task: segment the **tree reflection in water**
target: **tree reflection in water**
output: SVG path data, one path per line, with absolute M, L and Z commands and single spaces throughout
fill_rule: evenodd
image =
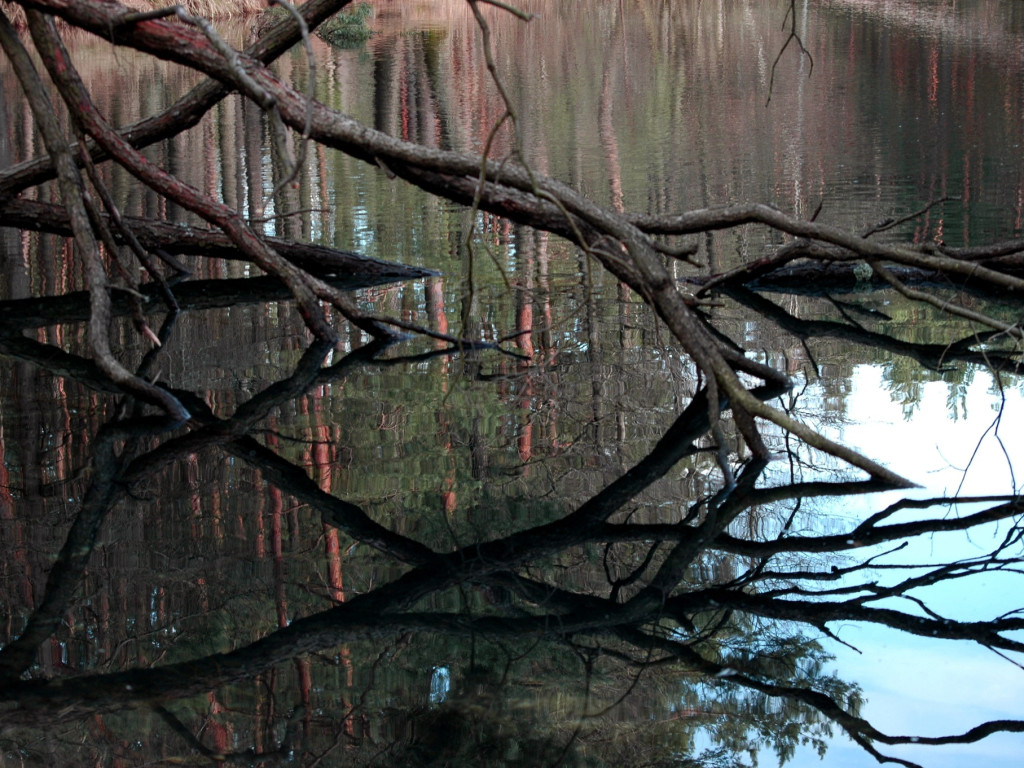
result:
M 288 374 L 220 416 L 202 391 L 171 390 L 194 416 L 187 427 L 150 415 L 132 400 L 106 403 L 117 389 L 86 359 L 28 338 L 9 319 L 1 349 L 73 387 L 89 388 L 108 419 L 93 430 L 84 490 L 41 595 L 16 597 L 8 575 L 9 641 L 1 650 L 3 748 L 27 763 L 83 764 L 97 760 L 271 763 L 300 759 L 303 765 L 729 765 L 770 746 L 782 759 L 808 741 L 824 749 L 833 730 L 841 729 L 880 760 L 889 744 L 970 742 L 995 732 L 1024 730 L 1022 720 L 983 722 L 967 733 L 928 738 L 888 734 L 859 716 L 860 688 L 827 672 L 828 658 L 820 641 L 843 622 L 872 622 L 910 634 L 976 643 L 1006 655 L 1022 651 L 1017 613 L 968 622 L 946 618 L 928 608 L 928 594 L 946 582 L 993 571 L 1016 574 L 1020 567 L 1019 497 L 899 499 L 854 522 L 800 523 L 800 505 L 888 490 L 884 482 L 819 472 L 814 480 L 795 481 L 754 458 L 736 467 L 735 483 L 715 486 L 707 393 L 699 389 L 643 456 L 620 472 L 604 467 L 606 483 L 579 503 L 570 464 L 541 481 L 535 459 L 503 470 L 511 476 L 536 471 L 515 493 L 485 497 L 464 520 L 447 503 L 437 516 L 376 518 L 323 476 L 337 461 L 337 436 L 323 438 L 307 408 L 329 389 L 336 412 L 361 410 L 360 376 L 387 370 L 406 376 L 423 364 L 457 365 L 482 387 L 525 386 L 518 362 L 503 377 L 483 373 L 497 353 L 443 348 L 408 355 L 396 344 L 375 341 L 331 362 L 332 344 L 316 343 L 297 356 Z M 169 564 L 147 605 L 116 607 L 117 585 L 97 585 L 126 564 L 107 560 L 108 545 L 126 560 L 155 545 L 151 536 L 110 546 L 100 540 L 142 515 L 141 527 L 188 534 L 157 547 Z M 989 551 L 968 559 L 926 564 L 899 557 L 907 542 L 944 531 L 980 535 L 982 526 L 1001 521 L 1004 534 Z M 883 344 L 854 323 L 804 322 L 746 293 L 739 298 L 798 336 L 827 333 Z M 268 579 L 255 568 L 247 584 L 237 563 L 219 585 L 215 554 L 233 534 L 273 561 Z M 166 518 L 178 492 L 213 508 L 213 540 L 200 516 L 172 526 Z M 247 466 L 247 475 L 221 473 L 175 490 L 197 458 L 206 466 Z M 138 375 L 152 377 L 175 340 L 173 317 L 160 330 L 164 346 L 144 359 Z M 27 558 L 12 523 L 4 536 L 9 571 Z M 660 481 L 683 466 L 695 482 L 687 499 Z M 163 591 L 198 593 L 196 615 L 183 615 Z M 78 645 L 79 667 L 40 659 Z M 54 319 L 53 308 L 19 306 L 23 317 Z M 899 353 L 926 360 L 931 347 L 904 343 Z M 767 385 L 753 391 L 765 401 L 785 390 Z M 236 305 L 246 294 L 228 291 L 222 301 Z

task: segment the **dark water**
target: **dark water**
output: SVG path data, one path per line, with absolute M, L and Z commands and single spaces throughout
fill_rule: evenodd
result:
M 910 593 L 951 621 L 981 621 L 1020 610 L 1015 515 L 964 531 L 762 559 L 721 537 L 771 542 L 778 536 L 842 536 L 899 499 L 1012 495 L 1019 490 L 1021 383 L 997 342 L 986 359 L 950 346 L 973 327 L 884 292 L 723 297 L 708 311 L 717 329 L 795 378 L 785 408 L 923 485 L 910 493 L 865 495 L 853 485 L 820 497 L 798 483 L 855 481 L 859 475 L 773 431 L 766 438 L 781 458 L 747 477 L 759 490 L 745 499 L 726 495 L 700 416 L 700 379 L 641 301 L 556 238 L 436 200 L 344 155 L 313 147 L 288 200 L 266 201 L 278 176 L 258 113 L 229 98 L 196 130 L 148 152 L 195 185 L 247 211 L 301 212 L 267 222 L 267 231 L 439 271 L 437 278 L 367 287 L 356 295 L 365 306 L 455 334 L 500 343 L 505 351 L 453 351 L 426 339 L 378 348 L 353 329 L 336 349 L 313 346 L 292 305 L 252 290 L 177 316 L 148 370 L 179 392 L 197 420 L 189 432 L 144 425 L 87 365 L 84 325 L 50 314 L 4 327 L 0 364 L 0 642 L 10 649 L 32 614 L 46 610 L 47 576 L 62 549 L 90 553 L 26 678 L 73 681 L 44 699 L 30 683 L 9 683 L 0 710 L 2 764 L 191 764 L 209 760 L 316 765 L 645 765 L 816 764 L 859 766 L 876 764 L 829 716 L 764 684 L 821 690 L 889 735 L 957 735 L 982 722 L 1022 717 L 1020 669 L 981 643 L 927 637 L 877 623 L 762 614 L 716 603 L 712 591 L 727 585 L 758 596 L 796 584 L 810 595 L 842 585 L 889 584 L 939 568 L 957 577 Z M 518 112 L 518 136 L 529 163 L 616 208 L 654 214 L 753 199 L 856 230 L 952 197 L 886 235 L 900 241 L 974 245 L 1024 231 L 1024 16 L 1019 3 L 843 2 L 797 5 L 797 28 L 808 54 L 786 48 L 785 3 L 534 3 L 541 16 L 528 25 L 491 13 L 497 64 Z M 479 152 L 504 108 L 481 62 L 479 34 L 462 3 L 376 3 L 371 41 L 348 51 L 317 44 L 317 98 L 381 130 L 431 145 Z M 197 81 L 194 76 L 81 36 L 72 40 L 76 62 L 114 123 L 125 124 L 168 103 Z M 83 288 L 81 269 L 63 241 L 2 229 L 3 299 L 62 295 Z M 611 619 L 606 612 L 637 597 L 667 563 L 686 525 L 708 537 L 680 574 L 675 593 L 702 599 L 692 610 Z M 878 747 L 925 765 L 1018 765 L 1021 737 L 1002 733 L 967 745 Z M 0 60 L 0 166 L 40 151 L 5 60 Z M 762 254 L 782 240 L 745 228 L 702 238 L 698 257 L 715 269 Z M 127 212 L 181 221 L 187 216 L 114 171 L 103 171 Z M 964 516 L 1000 504 L 994 499 L 903 509 L 892 522 Z M 634 466 L 636 483 L 601 526 L 585 517 Z M 136 367 L 150 348 L 126 321 L 118 327 L 119 355 Z M 239 263 L 194 262 L 195 279 L 249 278 Z M 299 52 L 280 61 L 278 71 L 301 84 L 308 66 Z M 976 306 L 1017 321 L 1019 304 L 986 296 Z M 737 506 L 725 531 L 713 531 L 710 508 Z M 510 153 L 516 139 L 504 128 L 493 137 L 492 155 Z M 878 606 L 929 616 L 912 600 L 891 598 Z M 661 663 L 676 642 L 701 658 Z M 875 556 L 869 571 L 833 575 Z M 763 687 L 737 684 L 737 669 Z M 551 626 L 580 622 L 572 636 Z

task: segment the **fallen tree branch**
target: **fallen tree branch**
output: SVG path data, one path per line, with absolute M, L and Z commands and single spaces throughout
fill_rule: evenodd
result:
M 374 259 L 354 252 L 267 236 L 262 236 L 269 246 L 281 256 L 306 272 L 321 278 L 348 278 L 365 280 L 367 284 L 392 280 L 421 278 L 439 274 L 433 270 Z M 139 217 L 123 216 L 122 220 L 145 250 L 176 255 L 188 255 L 247 262 L 252 262 L 223 232 L 214 229 L 186 226 Z M 4 225 L 70 237 L 72 232 L 67 211 L 62 206 L 19 198 L 0 204 L 0 215 Z
M 0 8 L 0 44 L 15 69 L 47 148 L 58 170 L 58 179 L 62 198 L 67 208 L 78 251 L 85 262 L 90 295 L 89 341 L 97 363 L 101 370 L 119 385 L 144 400 L 158 405 L 179 421 L 188 420 L 189 414 L 179 401 L 164 390 L 133 374 L 116 360 L 111 350 L 108 326 L 111 316 L 107 277 L 83 198 L 83 182 L 71 155 L 70 149 L 62 134 L 45 89 L 29 57 L 4 13 Z
M 171 137 L 193 127 L 220 101 L 230 93 L 231 89 L 218 80 L 209 79 L 193 88 L 179 100 L 159 113 L 143 119 L 120 131 L 125 141 L 137 149 Z M 0 172 L 0 202 L 9 200 L 23 191 L 56 177 L 53 160 L 48 156 L 41 156 Z M 283 54 L 301 39 L 301 28 L 289 14 L 269 29 L 247 48 L 245 53 L 267 65 Z M 304 19 L 308 27 L 313 28 L 352 2 L 352 0 L 311 0 L 297 9 Z M 95 163 L 110 158 L 95 142 L 88 142 L 87 151 Z M 128 26 L 146 19 L 140 17 L 134 21 L 130 13 L 121 17 L 121 24 Z M 175 12 L 160 9 L 148 18 L 163 18 Z

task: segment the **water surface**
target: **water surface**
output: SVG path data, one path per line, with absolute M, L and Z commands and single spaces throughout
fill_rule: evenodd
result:
M 355 329 L 333 351 L 315 347 L 288 301 L 252 299 L 181 314 L 152 370 L 191 400 L 207 425 L 203 440 L 151 429 L 111 434 L 124 408 L 101 380 L 53 353 L 86 354 L 82 323 L 45 321 L 16 331 L 43 346 L 4 345 L 0 374 L 1 643 L 12 643 L 45 594 L 47 573 L 103 472 L 132 479 L 99 526 L 98 542 L 58 632 L 40 648 L 30 678 L 106 675 L 92 702 L 53 702 L 43 729 L 18 725 L 0 738 L 8 759 L 43 764 L 181 762 L 202 754 L 331 765 L 583 765 L 692 759 L 707 765 L 780 762 L 860 766 L 876 763 L 823 716 L 797 701 L 729 683 L 730 664 L 751 663 L 765 675 L 822 688 L 888 733 L 938 736 L 1022 714 L 1018 669 L 990 650 L 847 621 L 827 626 L 860 654 L 808 624 L 705 609 L 688 619 L 710 635 L 696 647 L 726 670 L 718 676 L 661 664 L 637 671 L 655 652 L 618 637 L 560 642 L 505 630 L 538 608 L 499 580 L 462 581 L 409 598 L 423 622 L 346 632 L 332 612 L 360 599 L 399 610 L 378 595 L 414 567 L 416 559 L 345 528 L 346 503 L 407 542 L 471 557 L 472 545 L 533 530 L 515 573 L 584 597 L 635 596 L 650 539 L 544 541 L 542 526 L 564 518 L 652 453 L 703 384 L 642 302 L 558 239 L 435 199 L 348 157 L 313 146 L 288 200 L 267 200 L 279 177 L 258 112 L 230 98 L 195 130 L 149 152 L 195 185 L 248 212 L 301 212 L 266 222 L 266 231 L 437 270 L 439 277 L 363 289 L 360 303 L 445 331 L 501 343 L 506 351 L 444 352 L 427 339 L 377 350 Z M 1017 4 L 900 2 L 796 4 L 803 52 L 788 46 L 785 3 L 533 3 L 529 25 L 490 9 L 495 58 L 518 117 L 490 139 L 494 158 L 520 150 L 531 165 L 621 210 L 660 214 L 739 201 L 758 201 L 857 230 L 951 197 L 884 236 L 900 241 L 974 245 L 1024 231 L 1024 17 Z M 717 329 L 795 378 L 786 408 L 922 484 L 915 496 L 1013 494 L 1020 490 L 1020 381 L 996 342 L 989 360 L 947 346 L 974 333 L 971 325 L 861 285 L 840 295 L 723 296 L 707 311 Z M 505 108 L 482 62 L 479 31 L 462 3 L 375 3 L 370 42 L 344 51 L 316 42 L 317 98 L 384 131 L 433 146 L 480 152 Z M 112 121 L 123 125 L 181 96 L 198 78 L 83 36 L 72 40 L 76 61 Z M 792 495 L 750 506 L 728 528 L 734 536 L 825 535 L 846 531 L 895 500 L 892 494 L 842 495 Z M 686 455 L 616 513 L 613 523 L 677 525 L 721 490 L 722 477 L 709 450 Z M 84 287 L 80 267 L 63 241 L 2 230 L 3 299 L 61 295 Z M 971 532 L 915 537 L 906 551 L 878 559 L 871 578 L 893 579 L 888 563 L 941 564 L 990 552 L 1012 531 L 1013 518 Z M 970 576 L 926 593 L 943 616 L 970 621 L 1019 609 L 1009 573 Z M 766 438 L 781 458 L 759 473 L 758 488 L 858 478 L 850 469 L 770 431 Z M 926 765 L 1017 765 L 1021 738 L 999 734 L 968 746 L 882 748 Z M 0 62 L 0 166 L 40 151 L 5 60 Z M 760 255 L 782 238 L 743 228 L 701 238 L 698 258 L 714 270 Z M 711 545 L 694 559 L 682 583 L 695 592 L 749 576 L 756 558 Z M 182 221 L 189 217 L 115 171 L 104 171 L 126 212 Z M 773 560 L 772 567 L 826 574 L 876 554 L 845 551 Z M 196 261 L 196 279 L 247 278 L 256 271 L 238 264 Z M 120 354 L 137 365 L 148 348 L 126 321 L 119 328 Z M 981 507 L 964 503 L 905 513 L 899 520 L 962 515 Z M 439 622 L 440 613 L 505 620 L 466 632 Z M 278 63 L 282 75 L 304 83 L 307 63 L 299 51 Z M 138 706 L 126 685 L 162 691 L 163 709 Z M 988 296 L 977 306 L 1019 320 L 1019 303 Z M 658 635 L 676 641 L 692 631 L 682 622 Z M 161 666 L 177 670 L 175 681 L 145 675 Z M 238 650 L 228 674 L 215 655 Z M 214 419 L 233 419 L 229 441 Z M 1021 555 L 1013 537 L 1004 556 Z

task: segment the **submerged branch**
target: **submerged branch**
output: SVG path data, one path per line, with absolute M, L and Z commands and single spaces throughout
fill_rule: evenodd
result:
M 354 278 L 370 282 L 425 277 L 439 274 L 433 270 L 378 260 L 354 252 L 263 235 L 268 245 L 282 257 L 304 271 L 321 278 Z M 195 256 L 248 262 L 252 262 L 225 233 L 214 229 L 174 224 L 143 217 L 123 216 L 122 220 L 143 247 L 151 251 L 180 256 Z M 69 237 L 72 232 L 66 208 L 49 203 L 19 199 L 0 204 L 3 225 Z

